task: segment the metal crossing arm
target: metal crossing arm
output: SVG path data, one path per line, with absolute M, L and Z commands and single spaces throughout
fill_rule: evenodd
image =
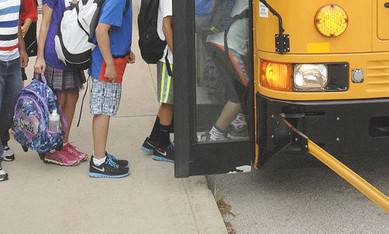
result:
M 379 206 L 383 208 L 385 212 L 389 212 L 389 197 L 375 187 L 330 154 L 311 140 L 296 128 L 284 117 L 286 116 L 281 116 L 284 122 L 292 131 L 294 135 L 295 141 L 299 143 L 301 147 L 305 148 L 311 155 L 320 161 L 337 174 L 358 190 L 368 198 Z

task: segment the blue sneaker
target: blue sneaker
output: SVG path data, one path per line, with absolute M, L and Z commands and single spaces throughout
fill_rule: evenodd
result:
M 175 157 L 175 146 L 172 144 L 171 143 L 168 147 L 164 148 L 156 147 L 153 153 L 153 155 L 152 159 L 156 161 L 174 163 Z
M 147 137 L 144 142 L 141 148 L 142 151 L 147 155 L 152 155 L 155 149 L 157 144 L 154 142 L 148 137 Z
M 129 176 L 129 168 L 124 167 L 120 167 L 118 163 L 113 160 L 112 158 L 107 156 L 105 162 L 99 166 L 95 165 L 93 162 L 93 155 L 90 160 L 89 176 L 93 178 L 123 178 Z
M 129 165 L 129 162 L 126 160 L 122 160 L 118 159 L 113 155 L 107 152 L 106 151 L 106 156 L 109 157 L 115 162 L 120 166 L 118 167 L 127 167 L 128 169 Z

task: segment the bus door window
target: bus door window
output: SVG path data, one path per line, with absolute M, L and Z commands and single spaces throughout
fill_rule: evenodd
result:
M 250 75 L 249 40 L 249 0 L 196 0 L 195 4 L 196 24 L 196 111 L 196 136 L 198 143 L 213 143 L 235 141 L 246 141 L 249 139 L 247 118 Z

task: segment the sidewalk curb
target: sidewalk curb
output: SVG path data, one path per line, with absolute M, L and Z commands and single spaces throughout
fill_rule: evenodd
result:
M 198 233 L 223 234 L 227 233 L 227 230 L 225 226 L 224 221 L 220 213 L 213 195 L 209 189 L 206 180 L 205 176 L 197 176 L 199 177 L 194 177 L 183 179 L 183 184 L 193 215 L 194 221 L 196 225 Z

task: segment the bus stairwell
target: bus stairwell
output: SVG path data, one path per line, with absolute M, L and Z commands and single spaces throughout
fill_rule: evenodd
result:
M 281 118 L 291 131 L 292 135 L 291 139 L 303 149 L 307 151 L 311 155 L 320 161 L 337 174 L 354 187 L 372 201 L 385 210 L 385 212 L 389 212 L 389 197 L 379 190 L 356 173 L 325 150 L 321 147 L 316 144 L 300 131 L 291 124 L 288 120 L 288 116 L 284 114 L 281 114 Z

